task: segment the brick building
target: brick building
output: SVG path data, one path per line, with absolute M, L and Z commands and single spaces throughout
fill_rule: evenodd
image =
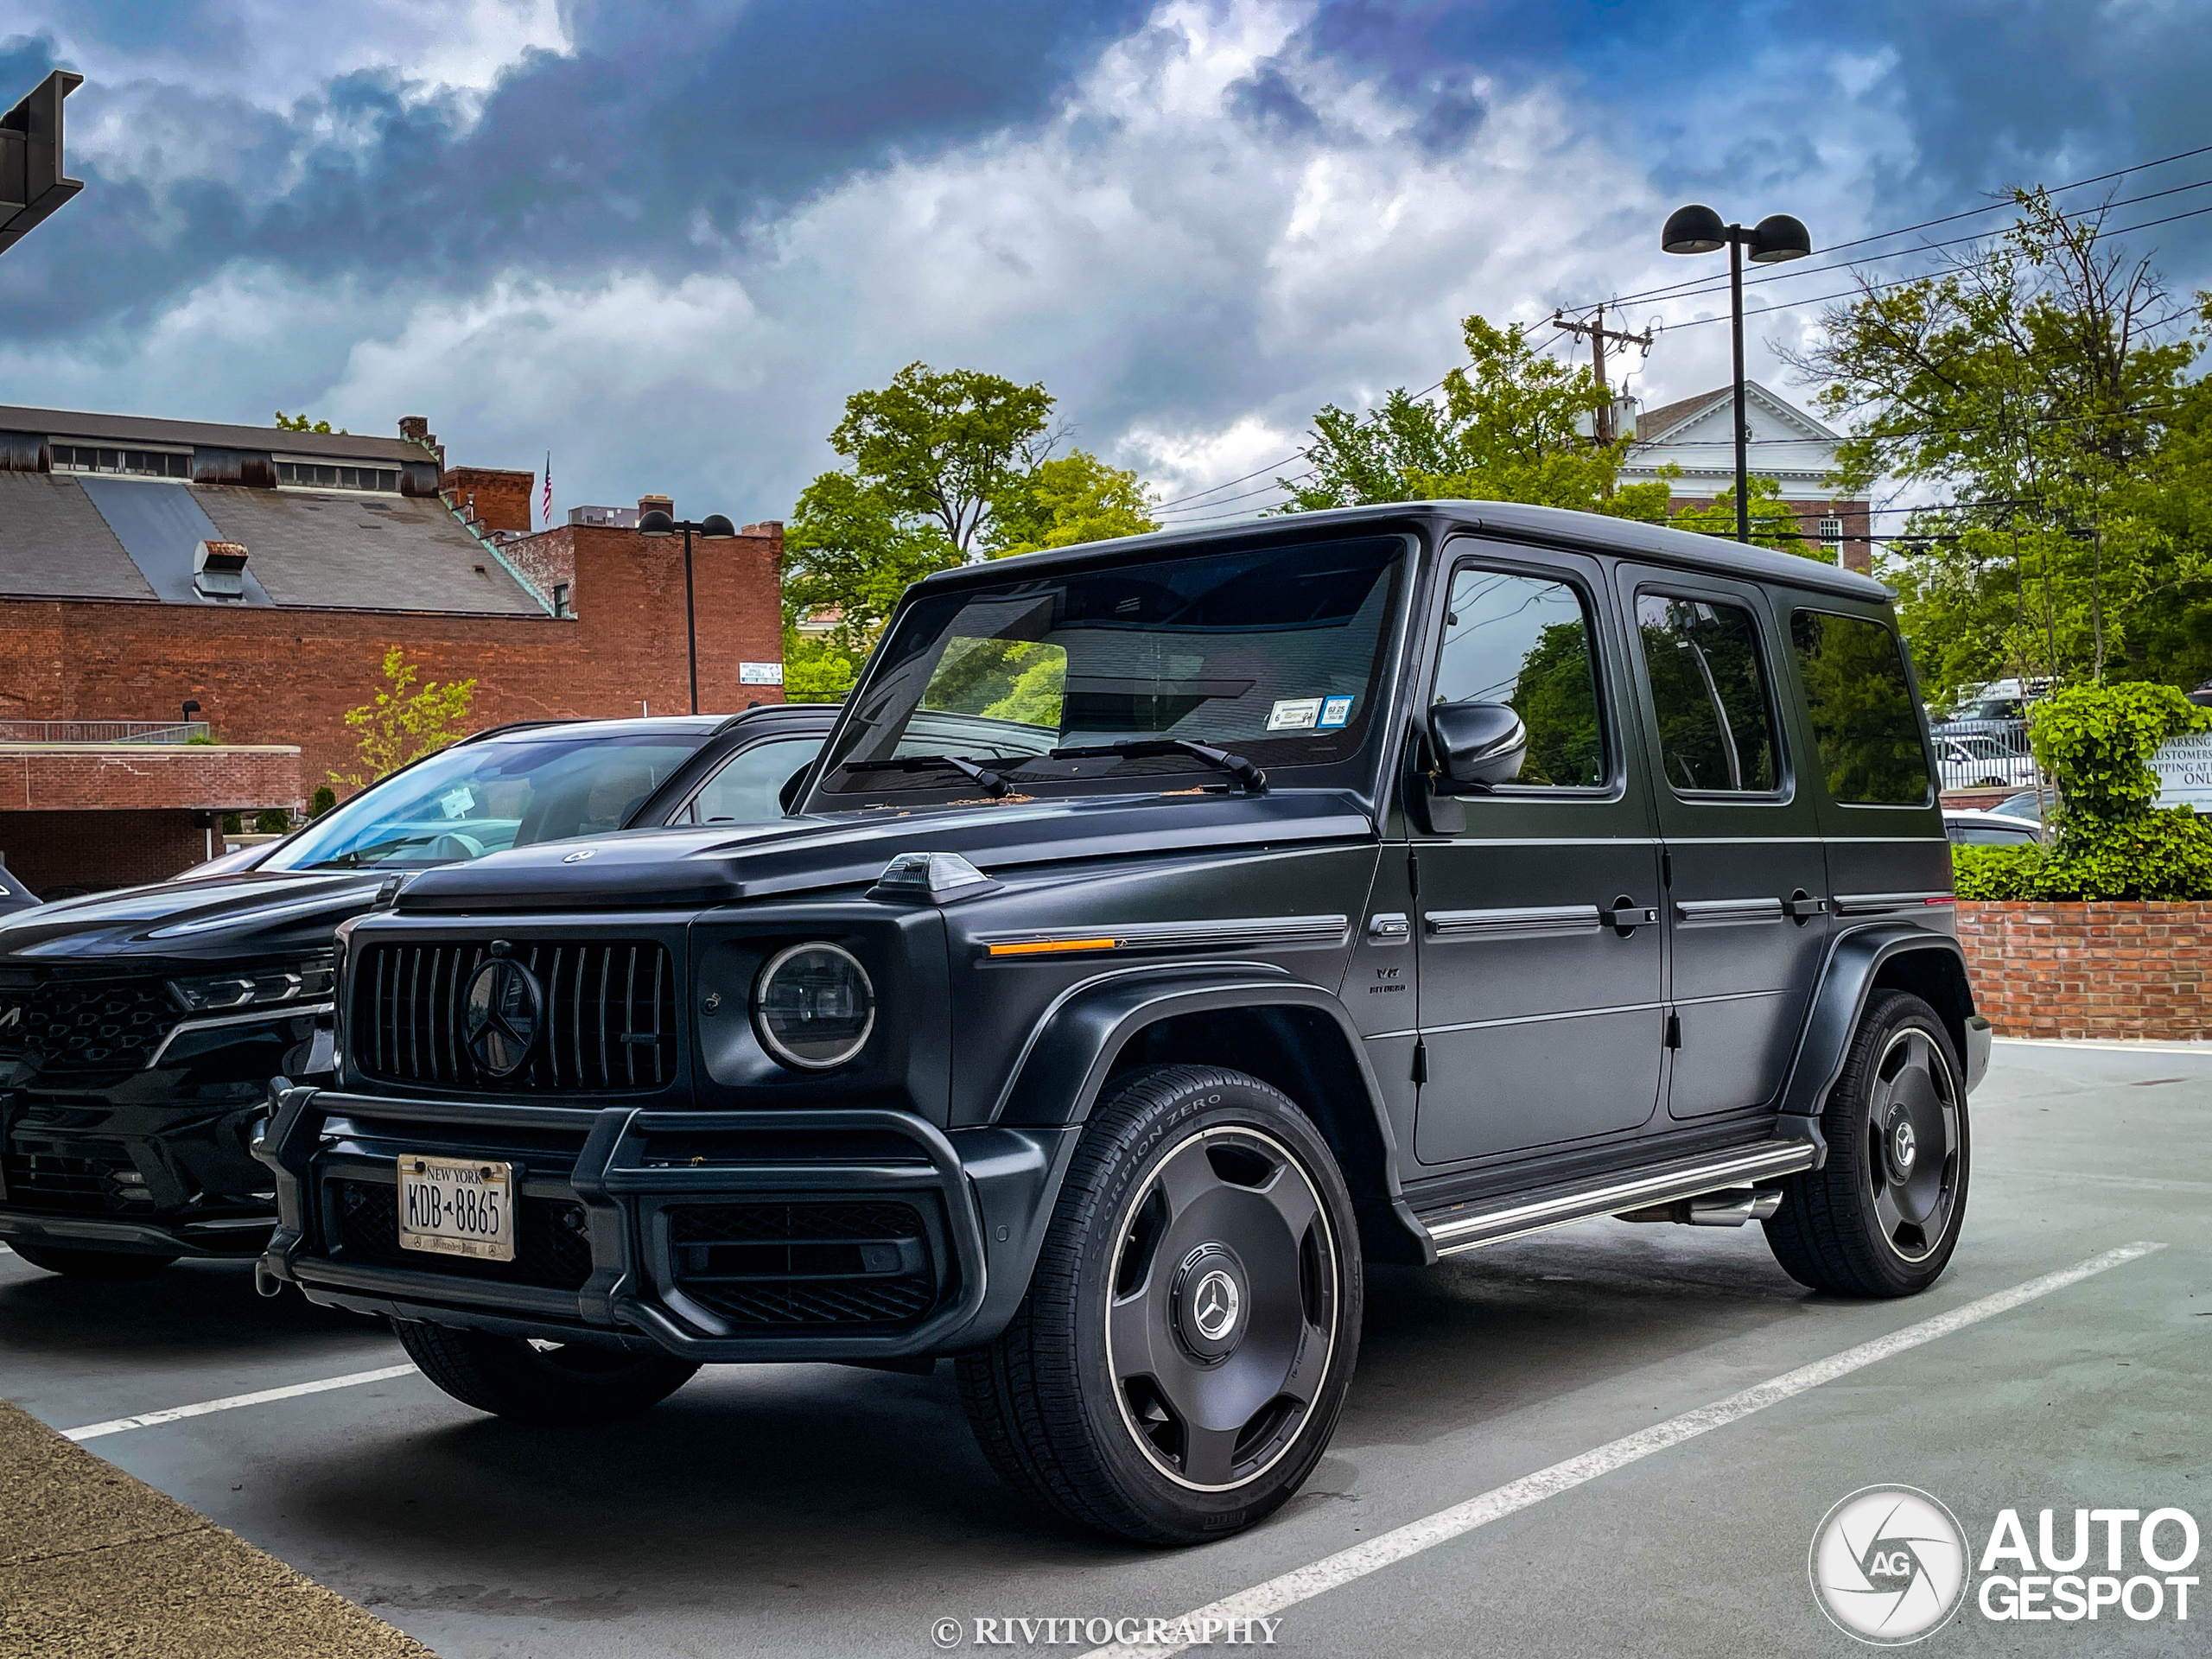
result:
M 1863 574 L 1871 569 L 1871 515 L 1867 499 L 1835 496 L 1831 481 L 1843 436 L 1756 382 L 1746 382 L 1746 424 L 1750 431 L 1749 467 L 1753 476 L 1773 478 L 1808 539 L 1823 546 L 1831 559 Z M 1635 441 L 1619 475 L 1623 483 L 1651 481 L 1669 464 L 1681 470 L 1670 484 L 1675 509 L 1710 506 L 1719 493 L 1733 488 L 1732 385 L 1662 405 L 1633 411 Z
M 532 534 L 532 472 L 449 465 L 423 420 L 410 416 L 391 439 L 0 406 L 0 854 L 38 892 L 166 876 L 206 855 L 214 813 L 302 807 L 313 789 L 352 762 L 356 740 L 342 716 L 381 688 L 381 658 L 395 645 L 420 665 L 421 681 L 476 680 L 472 725 L 560 716 L 622 716 L 690 706 L 682 542 L 639 535 L 633 513 L 580 509 L 577 521 Z M 767 522 L 694 546 L 701 702 L 709 711 L 780 697 L 780 607 L 781 524 Z

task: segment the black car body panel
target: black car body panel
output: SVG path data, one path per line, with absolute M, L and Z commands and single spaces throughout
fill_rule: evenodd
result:
M 268 1115 L 271 1079 L 327 1075 L 332 1065 L 332 1004 L 327 992 L 239 1012 L 191 1012 L 168 989 L 172 980 L 327 965 L 339 925 L 370 909 L 395 879 L 391 870 L 282 870 L 262 868 L 284 843 L 256 849 L 245 868 L 226 858 L 213 873 L 25 909 L 0 925 L 0 1235 L 75 1247 L 176 1255 L 251 1257 L 265 1247 L 276 1208 L 269 1171 L 250 1155 L 251 1139 Z M 632 812 L 632 822 L 661 823 L 686 810 L 724 766 L 769 742 L 822 738 L 835 717 L 832 709 L 795 705 L 759 709 L 740 717 L 589 723 L 531 722 L 476 735 L 472 744 L 543 730 L 677 733 L 697 743 L 695 752 Z
M 413 1319 L 721 1359 L 926 1357 L 991 1340 L 1019 1303 L 1082 1125 L 1122 1072 L 1156 1062 L 1230 1065 L 1286 1091 L 1324 1132 L 1352 1194 L 1368 1257 L 1414 1261 L 1594 1214 L 1789 1175 L 1822 1158 L 1816 1114 L 1872 987 L 1924 987 L 1979 1077 L 1988 1039 L 1965 986 L 1925 725 L 1878 585 L 1808 560 L 1587 516 L 1483 503 L 1423 503 L 1082 547 L 943 572 L 911 589 L 807 780 L 792 821 L 745 830 L 637 831 L 436 870 L 346 930 L 336 1086 L 288 1093 L 265 1151 L 285 1206 L 263 1272 L 319 1300 Z M 1351 689 L 1268 704 L 1264 790 L 1205 759 L 1103 757 L 1092 734 L 1107 709 L 1231 705 L 1266 670 L 1189 665 L 1147 690 L 1127 672 L 1067 660 L 1057 715 L 1065 747 L 971 751 L 1007 773 L 1000 793 L 926 759 L 887 766 L 876 726 L 926 668 L 906 632 L 967 595 L 1008 617 L 1017 670 L 1065 614 L 1103 652 L 1135 652 L 1180 590 L 1154 566 L 1218 554 L 1379 565 L 1379 541 L 1396 537 L 1403 562 L 1356 602 L 1377 631 L 1370 659 L 1340 610 L 1274 623 Z M 1498 581 L 1535 584 L 1559 617 L 1544 670 L 1590 686 L 1586 714 L 1507 785 L 1441 783 L 1423 719 L 1465 652 L 1459 614 Z M 524 1199 L 565 1206 L 576 1250 L 555 1274 L 529 1216 L 499 1271 L 399 1246 L 389 1233 L 398 1160 L 426 1154 L 511 1162 Z M 1821 748 L 1802 684 L 1827 630 L 1888 652 L 1903 734 L 1859 768 L 1922 775 L 1921 794 L 1881 805 Z M 816 941 L 861 965 L 877 1001 L 851 1058 L 810 1071 L 773 1052 L 761 1000 L 770 963 Z M 531 1038 L 528 1089 L 499 1086 L 471 1058 L 462 998 L 493 955 L 525 965 L 550 1011 Z M 610 1090 L 591 1047 L 638 1037 L 626 950 L 655 939 L 677 963 L 675 1058 L 650 1089 Z M 951 855 L 948 886 L 918 895 L 893 867 Z M 397 1074 L 385 1056 L 410 1032 L 445 1055 Z M 393 955 L 429 967 L 430 994 L 398 990 Z M 1302 751 L 1276 730 L 1357 733 Z M 1096 586 L 1141 566 L 1125 600 Z

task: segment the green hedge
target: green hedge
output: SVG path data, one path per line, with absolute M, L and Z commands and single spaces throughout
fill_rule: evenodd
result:
M 2200 899 L 2212 897 L 2212 820 L 2183 808 L 2150 812 L 2138 818 L 2075 835 L 2071 850 L 2039 846 L 1962 846 L 1953 849 L 1956 893 L 1963 900 Z

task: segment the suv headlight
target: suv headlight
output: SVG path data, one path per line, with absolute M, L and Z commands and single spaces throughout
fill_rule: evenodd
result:
M 220 974 L 170 980 L 168 983 L 172 995 L 185 1011 L 194 1014 L 221 1013 L 292 1002 L 317 1001 L 332 994 L 335 973 L 327 958 L 317 959 L 276 968 L 249 968 Z
M 843 948 L 823 941 L 791 946 L 769 959 L 756 981 L 753 999 L 753 1025 L 764 1046 L 783 1064 L 805 1070 L 825 1070 L 845 1064 L 859 1053 L 872 1031 L 876 1012 L 872 983 L 860 963 Z

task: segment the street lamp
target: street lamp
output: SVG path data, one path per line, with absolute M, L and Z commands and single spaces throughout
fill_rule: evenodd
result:
M 1726 224 L 1709 206 L 1692 205 L 1677 209 L 1667 220 L 1661 237 L 1663 252 L 1688 256 L 1712 252 L 1726 245 L 1730 251 L 1732 329 L 1735 444 L 1735 498 L 1739 543 L 1750 542 L 1745 357 L 1743 327 L 1742 259 L 1746 248 L 1753 263 L 1781 263 L 1809 254 L 1809 233 L 1801 220 L 1786 214 L 1770 214 L 1749 231 L 1740 225 Z
M 643 513 L 637 526 L 641 534 L 660 538 L 679 532 L 683 534 L 690 682 L 690 712 L 699 713 L 698 671 L 694 592 L 692 539 L 695 532 L 702 538 L 730 538 L 737 532 L 727 516 L 713 513 L 702 521 L 677 521 L 668 512 L 656 509 Z

